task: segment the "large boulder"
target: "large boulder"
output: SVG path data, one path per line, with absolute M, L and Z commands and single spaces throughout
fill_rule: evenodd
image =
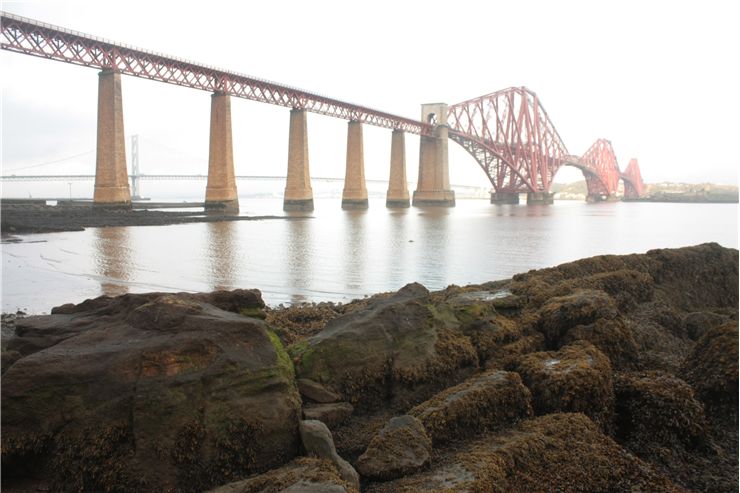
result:
M 298 425 L 301 401 L 296 388 L 292 363 L 277 337 L 263 321 L 223 310 L 203 300 L 212 301 L 230 309 L 259 309 L 262 302 L 250 292 L 246 304 L 243 296 L 150 294 L 96 299 L 74 306 L 65 306 L 49 317 L 31 317 L 17 327 L 18 337 L 10 344 L 24 355 L 3 374 L 2 441 L 3 486 L 44 476 L 56 490 L 121 491 L 197 491 L 281 464 L 295 456 L 298 450 Z
M 695 398 L 693 389 L 684 381 L 672 375 L 657 371 L 619 374 L 614 381 L 615 396 L 616 434 L 619 440 L 627 444 L 631 450 L 640 453 L 656 447 L 695 447 L 703 442 L 707 430 L 703 407 Z
M 447 442 L 452 439 L 468 436 L 507 425 L 531 415 L 530 394 L 516 373 L 494 370 L 476 376 L 456 386 L 448 388 L 410 410 L 409 414 L 417 418 L 421 421 L 435 444 Z
M 372 439 L 366 451 L 361 455 L 356 464 L 358 472 L 364 477 L 376 480 L 385 480 L 397 478 L 417 471 L 429 463 L 431 457 L 432 443 L 422 423 L 417 419 L 409 415 L 392 418 Z
M 570 295 L 552 298 L 541 308 L 535 327 L 542 332 L 545 338 L 545 342 L 548 349 L 557 349 L 561 344 L 561 339 L 569 330 L 578 326 L 593 324 L 599 320 L 612 320 L 618 316 L 618 311 L 615 302 L 606 292 L 597 290 L 580 290 Z
M 736 424 L 738 417 L 738 322 L 734 321 L 708 330 L 697 342 L 693 350 L 683 364 L 681 371 L 682 377 L 696 389 L 698 397 L 703 401 L 709 411 L 718 416 L 724 416 L 733 420 Z
M 609 358 L 613 368 L 617 370 L 630 369 L 637 367 L 639 363 L 639 350 L 632 330 L 620 316 L 612 319 L 599 319 L 589 325 L 578 325 L 568 330 L 560 342 L 566 345 L 577 340 L 584 340 L 590 342 Z
M 331 460 L 312 457 L 299 457 L 285 465 L 265 473 L 242 480 L 223 485 L 208 491 L 208 493 L 359 493 L 359 490 L 343 480 Z
M 356 310 L 331 320 L 320 333 L 290 347 L 299 377 L 312 380 L 341 393 L 343 398 L 361 410 L 375 408 L 396 397 L 403 398 L 404 391 L 423 391 L 423 383 L 435 388 L 444 385 L 446 380 L 455 378 L 460 370 L 478 367 L 477 354 L 469 339 L 456 330 L 459 323 L 453 315 L 432 304 L 429 299 L 429 292 L 420 284 L 410 284 L 391 296 L 382 296 L 369 301 L 365 308 Z
M 560 412 L 583 412 L 605 428 L 609 427 L 613 411 L 614 398 L 612 380 L 612 369 L 608 358 L 591 344 L 585 341 L 577 341 L 555 352 L 543 352 L 533 353 L 523 356 L 511 368 L 520 374 L 524 383 L 531 390 L 533 407 L 536 414 L 544 414 Z
M 437 457 L 429 470 L 389 482 L 372 484 L 363 491 L 370 493 L 469 492 L 603 492 L 644 491 L 668 493 L 682 493 L 686 491 L 605 436 L 591 420 L 580 414 L 553 414 L 524 421 L 515 427 L 498 433 L 485 435 L 472 441 L 460 444 Z

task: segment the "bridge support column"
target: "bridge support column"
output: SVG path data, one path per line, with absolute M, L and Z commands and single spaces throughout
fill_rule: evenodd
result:
M 211 109 L 208 177 L 206 190 L 205 209 L 210 210 L 238 213 L 239 207 L 237 190 L 234 170 L 230 98 L 227 94 L 215 93 L 211 96 Z
M 314 207 L 312 191 L 310 180 L 307 129 L 307 114 L 305 110 L 299 109 L 292 109 L 290 113 L 289 147 L 288 158 L 288 166 L 283 211 L 313 211 Z
M 519 193 L 515 192 L 491 192 L 490 199 L 490 203 L 498 205 L 511 204 L 519 204 Z
M 405 148 L 405 133 L 398 129 L 394 129 L 392 133 L 391 154 L 389 184 L 386 199 L 386 207 L 395 208 L 406 208 L 410 206 L 410 199 L 409 195 L 406 171 Z
M 419 165 L 419 175 L 416 190 L 413 195 L 413 206 L 442 206 L 451 207 L 455 205 L 455 195 L 449 184 L 447 109 L 447 104 L 422 104 L 422 121 L 436 123 L 433 135 L 429 136 L 421 135 L 420 140 Z
M 368 209 L 368 196 L 365 182 L 364 165 L 363 135 L 361 121 L 349 121 L 348 125 L 345 179 L 342 200 L 342 209 Z
M 126 162 L 121 85 L 120 73 L 110 70 L 104 70 L 99 73 L 97 129 L 96 173 L 94 191 L 93 205 L 101 207 L 126 208 L 131 208 L 131 199 Z
M 618 196 L 614 195 L 594 194 L 589 194 L 586 196 L 586 200 L 588 203 L 605 202 L 615 202 L 620 200 Z
M 527 205 L 546 205 L 553 204 L 554 200 L 554 194 L 546 192 L 527 192 Z

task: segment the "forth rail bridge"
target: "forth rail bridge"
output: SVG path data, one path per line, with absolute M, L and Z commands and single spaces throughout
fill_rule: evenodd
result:
M 284 210 L 313 210 L 313 202 L 308 151 L 307 112 L 348 120 L 346 171 L 342 199 L 343 208 L 366 208 L 368 204 L 363 155 L 363 124 L 392 129 L 390 172 L 386 203 L 389 207 L 428 206 L 454 206 L 455 196 L 449 182 L 448 141 L 453 140 L 473 156 L 489 178 L 492 187 L 491 202 L 495 204 L 519 203 L 519 194 L 527 193 L 527 204 L 552 202 L 551 186 L 553 178 L 561 166 L 574 166 L 582 171 L 588 187 L 587 201 L 615 199 L 620 178 L 624 183 L 624 197 L 640 198 L 644 188 L 637 159 L 632 159 L 624 171 L 620 171 L 610 140 L 598 139 L 581 157 L 570 154 L 536 94 L 525 87 L 512 87 L 449 106 L 443 103 L 423 104 L 419 121 L 334 99 L 285 85 L 136 48 L 8 13 L 1 12 L 1 49 L 99 69 L 96 166 L 93 205 L 109 207 L 131 207 L 131 192 L 126 165 L 121 83 L 121 73 L 211 92 L 209 158 L 205 203 L 207 209 L 239 210 L 233 158 L 230 101 L 232 96 L 290 108 L 289 145 Z M 406 175 L 405 133 L 420 135 L 419 170 L 416 190 L 410 197 Z

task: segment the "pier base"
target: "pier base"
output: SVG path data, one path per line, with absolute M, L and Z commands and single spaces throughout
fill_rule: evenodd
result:
M 341 205 L 343 209 L 368 209 L 368 197 L 365 180 L 364 169 L 364 157 L 362 124 L 358 121 L 350 121 L 348 124 L 345 179 Z
M 554 194 L 545 192 L 527 192 L 527 205 L 546 205 L 553 204 L 554 200 Z
M 392 133 L 391 152 L 389 183 L 386 198 L 386 207 L 393 208 L 408 208 L 410 205 L 410 199 L 407 182 L 405 152 L 405 133 L 395 128 Z
M 451 207 L 455 205 L 455 195 L 449 185 L 448 146 L 447 105 L 442 103 L 422 105 L 422 121 L 437 123 L 434 128 L 433 135 L 421 135 L 420 140 L 419 165 L 419 174 L 417 189 L 414 193 L 412 202 L 414 206 L 434 206 Z
M 605 202 L 615 202 L 620 200 L 619 196 L 613 195 L 593 194 L 589 194 L 586 196 L 586 200 L 588 203 Z
M 239 209 L 238 195 L 234 170 L 232 136 L 230 96 L 224 94 L 216 93 L 212 95 L 211 104 L 210 136 L 209 145 L 209 166 L 205 202 L 205 211 L 212 211 L 232 213 L 238 213 Z
M 512 204 L 514 205 L 519 204 L 520 198 L 519 193 L 509 192 L 491 192 L 490 197 L 490 203 L 498 205 Z
M 131 199 L 126 162 L 125 144 L 120 73 L 110 70 L 104 70 L 99 73 L 98 99 L 96 171 L 93 202 L 94 207 L 115 208 L 124 208 L 129 209 L 131 205 Z
M 287 176 L 283 207 L 283 211 L 313 211 L 314 207 L 312 191 L 310 180 L 307 129 L 307 114 L 305 110 L 299 109 L 292 109 L 290 113 L 289 147 Z

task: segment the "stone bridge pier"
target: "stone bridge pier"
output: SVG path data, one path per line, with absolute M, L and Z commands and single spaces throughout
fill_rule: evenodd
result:
M 434 124 L 433 135 L 421 135 L 420 140 L 419 163 L 419 170 L 417 188 L 413 195 L 413 206 L 436 206 L 451 207 L 455 205 L 455 195 L 449 184 L 447 107 L 445 103 L 422 104 L 422 122 Z
M 104 70 L 99 73 L 97 119 L 97 137 L 96 170 L 93 203 L 96 207 L 131 208 L 131 196 L 127 173 L 120 73 L 112 70 Z
M 239 209 L 238 196 L 234 168 L 232 136 L 230 96 L 220 93 L 214 93 L 211 97 L 210 137 L 209 144 L 209 164 L 205 203 L 205 210 L 222 211 L 232 213 L 238 213 Z

